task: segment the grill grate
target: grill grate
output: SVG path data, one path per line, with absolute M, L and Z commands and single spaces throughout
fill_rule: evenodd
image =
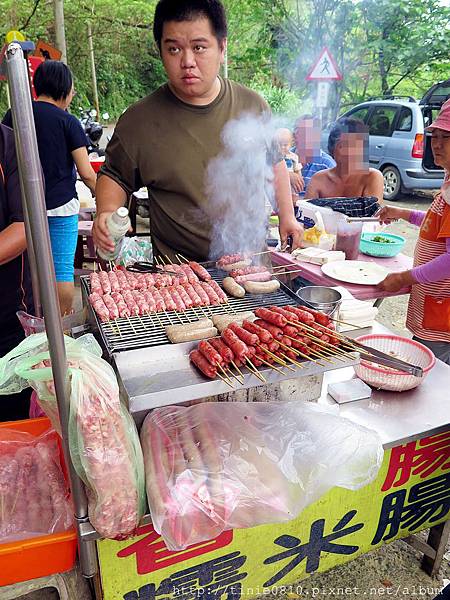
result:
M 164 329 L 167 325 L 194 322 L 200 318 L 209 317 L 213 314 L 218 314 L 248 311 L 268 305 L 284 306 L 293 302 L 293 298 L 281 288 L 275 293 L 262 295 L 246 295 L 243 299 L 229 298 L 229 304 L 202 308 L 189 309 L 184 312 L 169 311 L 162 313 L 152 313 L 142 316 L 133 316 L 128 319 L 122 318 L 104 323 L 100 322 L 89 303 L 88 298 L 90 291 L 89 276 L 80 276 L 83 299 L 89 310 L 91 318 L 98 328 L 106 350 L 110 355 L 114 352 L 118 352 L 156 346 L 170 343 Z M 219 284 L 224 276 L 218 269 L 207 269 Z

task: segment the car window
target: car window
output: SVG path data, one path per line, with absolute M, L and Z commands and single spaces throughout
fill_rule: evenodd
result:
M 357 109 L 346 114 L 348 115 L 345 116 L 349 117 L 362 120 L 364 122 L 366 122 L 368 113 L 369 111 L 369 107 L 364 107 Z
M 403 132 L 411 131 L 412 127 L 412 110 L 406 107 L 402 107 L 399 115 L 398 122 L 396 129 L 398 131 L 405 131 Z
M 397 107 L 376 107 L 373 111 L 368 122 L 369 128 L 369 135 L 387 136 L 391 136 L 392 132 L 392 125 L 397 111 Z

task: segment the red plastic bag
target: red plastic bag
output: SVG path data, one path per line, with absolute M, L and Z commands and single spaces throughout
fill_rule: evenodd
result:
M 57 433 L 53 430 L 49 430 L 40 436 L 35 437 L 28 433 L 2 427 L 0 431 L 0 542 L 6 542 L 65 531 L 71 527 L 73 514 L 67 485 L 61 467 Z

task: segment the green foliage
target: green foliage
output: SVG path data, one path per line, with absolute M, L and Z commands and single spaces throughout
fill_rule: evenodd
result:
M 344 81 L 333 86 L 329 111 L 325 118 L 333 118 L 344 109 L 369 97 L 387 93 L 421 96 L 434 82 L 450 77 L 450 10 L 442 0 L 223 0 L 227 10 L 229 25 L 228 52 L 228 73 L 230 78 L 250 86 L 264 96 L 275 113 L 291 117 L 301 111 L 311 111 L 315 86 L 305 81 L 306 74 L 323 46 L 327 46 L 335 57 L 344 77 Z M 93 99 L 87 35 L 87 21 L 91 21 L 101 112 L 108 111 L 116 119 L 127 106 L 154 90 L 166 79 L 152 36 L 152 21 L 156 0 L 64 0 L 65 24 L 69 66 L 73 71 L 77 93 L 72 110 L 92 105 Z M 10 29 L 19 29 L 30 39 L 55 43 L 52 0 L 0 0 L 1 38 Z M 6 109 L 5 86 L 0 83 L 0 114 Z

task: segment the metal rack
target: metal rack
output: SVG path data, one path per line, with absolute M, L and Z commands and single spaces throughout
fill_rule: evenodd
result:
M 94 328 L 99 332 L 104 348 L 109 355 L 113 353 L 151 347 L 170 343 L 164 330 L 167 325 L 194 322 L 201 318 L 212 316 L 210 315 L 247 311 L 252 311 L 257 308 L 270 305 L 285 306 L 293 301 L 298 302 L 297 298 L 287 287 L 283 286 L 276 292 L 264 295 L 247 295 L 243 298 L 229 298 L 228 304 L 223 304 L 201 308 L 189 309 L 183 312 L 168 311 L 127 318 L 121 318 L 104 323 L 100 322 L 93 310 L 88 300 L 90 291 L 89 276 L 80 277 L 83 301 L 88 308 L 89 319 Z M 208 269 L 215 281 L 220 282 L 223 276 L 218 269 Z

